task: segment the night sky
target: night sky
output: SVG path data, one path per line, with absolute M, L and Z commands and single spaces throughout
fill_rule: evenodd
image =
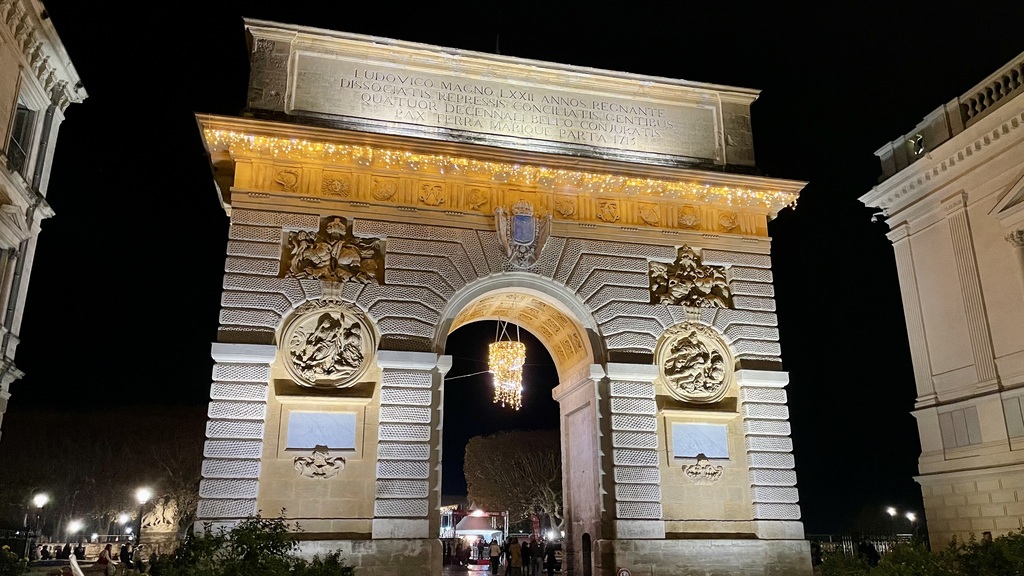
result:
M 224 1 L 157 3 L 48 0 L 48 11 L 90 95 L 85 103 L 71 106 L 60 132 L 48 198 L 57 215 L 43 223 L 16 361 L 27 376 L 13 385 L 10 415 L 66 404 L 168 413 L 207 403 L 229 220 L 220 208 L 194 113 L 237 115 L 246 103 L 247 63 L 243 16 L 486 52 L 657 76 L 761 89 L 761 97 L 752 107 L 757 163 L 767 176 L 809 181 L 796 209 L 785 209 L 770 226 L 783 360 L 792 380 L 788 390 L 803 515 L 808 533 L 839 532 L 859 516 L 881 515 L 884 504 L 921 511 L 920 494 L 913 480 L 919 448 L 912 410 L 914 386 L 893 254 L 881 224 L 856 200 L 876 183 L 880 169 L 872 151 L 911 129 L 927 113 L 964 92 L 1024 50 L 1019 28 L 1024 18 L 1024 2 L 975 3 L 901 2 L 822 2 L 797 12 L 774 3 L 674 2 L 665 8 L 641 3 L 564 7 L 556 3 L 274 3 Z M 557 427 L 557 405 L 547 395 L 555 377 L 542 347 L 531 346 L 524 409 L 512 417 L 491 406 L 485 379 L 451 379 L 446 388 L 445 493 L 461 482 L 461 446 L 468 437 L 507 428 Z M 491 327 L 463 329 L 451 336 L 452 376 L 481 371 L 480 351 Z

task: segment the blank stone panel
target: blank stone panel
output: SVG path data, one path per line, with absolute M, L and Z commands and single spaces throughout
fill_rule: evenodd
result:
M 381 405 L 388 404 L 395 404 L 425 406 L 430 406 L 432 401 L 432 391 L 429 389 L 418 389 L 402 388 L 382 387 L 380 401 Z
M 792 440 L 788 437 L 780 436 L 746 436 L 746 448 L 748 451 L 767 452 L 792 452 L 793 448 Z
M 213 380 L 220 381 L 269 382 L 270 369 L 269 365 L 259 364 L 244 364 L 218 363 L 213 366 Z
M 743 416 L 747 418 L 760 419 L 767 419 L 788 420 L 789 416 L 788 406 L 779 404 L 771 404 L 749 403 L 742 403 Z
M 382 382 L 385 387 L 391 387 L 431 388 L 432 383 L 432 375 L 428 372 L 417 371 L 415 372 L 390 369 L 384 369 L 383 372 Z
M 752 268 L 733 266 L 727 272 L 729 279 L 736 281 L 746 281 L 762 283 L 773 283 L 773 274 L 770 268 Z
M 744 402 L 772 404 L 785 404 L 787 401 L 787 395 L 785 390 L 780 388 L 770 388 L 740 387 L 740 399 Z
M 387 460 L 379 460 L 377 464 L 377 479 L 391 478 L 418 479 L 427 479 L 428 475 L 429 465 L 427 461 L 409 461 Z
M 204 444 L 204 457 L 211 458 L 244 459 L 257 459 L 261 457 L 263 442 L 260 440 L 207 440 Z
M 795 486 L 797 481 L 796 473 L 792 470 L 772 469 L 752 469 L 748 471 L 751 485 L 772 486 Z
M 234 257 L 228 257 L 225 261 L 225 271 L 229 273 L 269 276 L 277 276 L 280 271 L 280 262 L 275 260 L 254 259 Z
M 753 517 L 757 520 L 800 520 L 800 509 L 798 505 L 794 504 L 760 503 L 753 503 Z
M 232 209 L 231 214 L 231 224 L 249 224 L 261 226 L 276 226 L 293 230 L 318 231 L 320 227 L 320 216 L 311 214 L 300 214 L 240 209 Z
M 610 383 L 610 396 L 617 397 L 654 398 L 655 394 L 655 388 L 653 383 L 645 382 L 619 381 L 614 381 Z
M 430 448 L 428 444 L 418 443 L 413 444 L 407 443 L 380 442 L 378 445 L 378 460 L 429 460 L 430 454 Z
M 271 243 L 277 244 L 279 251 L 282 244 L 283 236 L 282 231 L 278 228 L 273 227 L 253 226 L 237 224 L 232 224 L 229 228 L 229 234 L 228 236 L 230 240 L 238 240 Z
M 658 438 L 656 433 L 632 432 L 612 432 L 612 444 L 614 448 L 658 449 Z
M 613 449 L 613 463 L 618 466 L 656 466 L 659 464 L 658 459 L 658 454 L 656 450 Z
M 660 325 L 669 326 L 675 323 L 666 306 L 639 302 L 616 301 L 600 307 L 594 307 L 595 320 L 600 324 L 622 317 L 627 318 L 648 318 L 655 319 Z
M 423 517 L 427 516 L 428 508 L 428 504 L 426 499 L 377 499 L 374 503 L 374 515 L 377 517 Z
M 380 301 L 414 301 L 422 304 L 432 310 L 440 310 L 444 308 L 447 302 L 431 290 L 422 287 L 386 285 L 366 284 L 359 297 L 361 301 L 366 303 L 368 309 L 372 309 L 373 305 Z M 346 282 L 346 286 L 356 284 Z M 385 280 L 390 281 L 390 277 Z
M 714 326 L 720 333 L 724 333 L 730 326 L 738 324 L 744 325 L 777 326 L 777 314 L 770 312 L 747 310 L 735 310 L 718 308 L 716 311 Z
M 658 468 L 654 467 L 630 467 L 616 466 L 614 469 L 614 478 L 616 483 L 643 483 L 660 484 L 660 472 Z
M 771 268 L 771 261 L 769 256 L 764 254 L 758 254 L 715 250 L 711 249 L 704 249 L 701 253 L 702 261 L 704 265 L 724 266 L 740 266 L 756 268 L 763 268 L 767 269 Z
M 777 342 L 757 340 L 736 340 L 730 344 L 738 357 L 753 356 L 768 356 L 777 357 L 781 355 L 781 345 Z
M 421 287 L 432 292 L 442 299 L 446 300 L 454 294 L 454 290 L 449 283 L 444 282 L 437 273 L 418 270 L 387 269 L 385 273 L 385 281 L 389 284 L 399 286 L 412 286 Z
M 211 386 L 211 390 L 210 395 L 212 400 L 234 400 L 267 402 L 269 386 L 263 383 L 235 382 L 214 382 Z
M 763 326 L 739 325 L 731 325 L 724 331 L 723 335 L 728 342 L 732 342 L 738 340 L 761 340 L 778 341 L 779 337 L 779 331 L 777 327 Z
M 662 516 L 662 507 L 660 503 L 646 502 L 616 502 L 616 514 L 618 518 L 629 519 L 660 519 Z
M 757 420 L 749 419 L 743 421 L 744 433 L 754 435 L 764 435 L 787 436 L 791 435 L 791 426 L 789 422 L 777 420 Z
M 607 349 L 640 352 L 652 352 L 657 344 L 657 338 L 650 334 L 623 333 L 610 336 L 605 341 Z
M 261 402 L 210 401 L 208 412 L 208 417 L 216 419 L 264 420 L 266 415 L 266 404 Z
M 200 483 L 199 494 L 200 498 L 256 498 L 258 495 L 258 480 L 248 479 L 203 479 Z
M 752 499 L 754 502 L 773 503 L 785 503 L 794 504 L 799 502 L 798 489 L 794 487 L 754 486 L 751 490 Z
M 282 248 L 280 243 L 272 244 L 231 240 L 228 242 L 226 251 L 227 255 L 251 258 L 268 259 L 280 261 L 282 254 Z
M 416 319 L 421 322 L 425 322 L 431 324 L 437 324 L 439 317 L 438 312 L 417 301 L 405 300 L 377 300 L 371 304 L 367 301 L 369 313 L 376 318 L 381 318 L 387 316 L 396 316 Z
M 429 426 L 404 424 L 381 424 L 378 428 L 378 439 L 383 441 L 392 440 L 417 441 L 429 441 L 431 430 Z
M 258 478 L 261 470 L 261 464 L 259 460 L 235 460 L 213 459 L 208 458 L 203 460 L 202 464 L 201 473 L 204 478 Z
M 747 457 L 749 468 L 789 469 L 793 469 L 795 464 L 794 458 L 792 454 L 786 453 L 748 452 Z
M 601 323 L 600 328 L 602 334 L 606 336 L 626 332 L 636 332 L 649 334 L 656 337 L 662 333 L 667 328 L 652 318 L 627 318 L 619 317 L 606 322 Z
M 284 295 L 277 293 L 267 293 L 232 291 L 224 291 L 221 296 L 221 305 L 228 308 L 246 308 L 271 310 L 282 315 L 294 308 L 293 304 Z
M 635 414 L 654 415 L 657 411 L 657 405 L 654 399 L 624 398 L 611 398 L 611 412 L 621 414 Z
M 212 518 L 245 518 L 257 515 L 257 501 L 254 499 L 201 499 L 198 504 L 197 511 L 197 519 Z
M 585 300 L 591 309 L 596 309 L 614 301 L 619 301 L 634 302 L 648 304 L 650 301 L 650 292 L 649 287 L 630 287 L 610 285 L 597 285 L 592 293 L 578 293 L 579 296 Z
M 223 289 L 228 290 L 273 293 L 281 293 L 294 305 L 305 302 L 306 297 L 297 279 L 291 278 L 282 278 L 259 276 L 249 276 L 230 274 L 225 274 L 223 284 Z
M 262 421 L 218 420 L 208 420 L 206 428 L 206 437 L 213 439 L 262 439 L 264 432 L 264 425 Z
M 376 496 L 379 498 L 426 498 L 428 495 L 428 481 L 424 480 L 406 480 L 382 479 L 376 481 Z
M 611 415 L 612 430 L 629 431 L 648 431 L 653 432 L 657 430 L 655 417 L 649 416 L 639 416 Z
M 401 422 L 429 424 L 431 419 L 431 409 L 426 407 L 390 406 L 380 406 L 379 422 Z
M 652 484 L 625 484 L 617 483 L 615 487 L 616 500 L 621 501 L 652 502 L 660 502 L 661 498 L 660 486 Z
M 776 311 L 776 301 L 772 298 L 765 298 L 750 296 L 735 295 L 733 298 L 733 304 L 736 309 L 745 310 Z
M 221 309 L 219 316 L 219 320 L 220 324 L 235 325 L 258 326 L 274 328 L 280 326 L 282 315 L 275 312 L 267 310 L 237 309 Z
M 730 289 L 733 295 L 737 295 L 763 297 L 773 298 L 775 295 L 774 285 L 768 283 L 736 281 L 730 284 Z

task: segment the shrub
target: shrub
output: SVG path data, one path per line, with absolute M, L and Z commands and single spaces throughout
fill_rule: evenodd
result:
M 27 562 L 26 560 L 18 557 L 18 555 L 11 551 L 8 545 L 4 545 L 0 550 L 0 576 L 18 576 L 28 571 Z

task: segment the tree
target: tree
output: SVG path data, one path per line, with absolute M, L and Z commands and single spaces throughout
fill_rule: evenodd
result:
M 486 509 L 507 510 L 513 519 L 535 514 L 546 516 L 552 529 L 559 531 L 563 528 L 560 436 L 557 430 L 540 431 L 513 431 L 471 438 L 466 447 L 464 470 L 467 483 L 469 500 Z

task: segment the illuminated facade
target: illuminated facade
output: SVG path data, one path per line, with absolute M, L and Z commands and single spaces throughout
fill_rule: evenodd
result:
M 41 221 L 54 213 L 45 200 L 57 134 L 67 106 L 87 97 L 78 76 L 42 4 L 36 0 L 0 0 L 0 159 L 0 425 L 9 400 L 11 384 L 24 374 L 15 366 L 15 352 L 18 345 L 25 300 Z
M 611 575 L 619 568 L 674 574 L 676 566 L 706 567 L 722 574 L 810 574 L 810 556 L 800 517 L 776 319 L 767 222 L 794 202 L 804 183 L 757 176 L 748 113 L 757 91 L 559 65 L 264 22 L 248 21 L 252 64 L 246 117 L 198 116 L 222 202 L 231 219 L 208 427 L 198 518 L 222 526 L 262 510 L 299 521 L 306 554 L 338 547 L 359 566 L 399 574 L 441 573 L 440 517 L 444 376 L 452 362 L 444 347 L 448 333 L 469 322 L 501 319 L 536 334 L 556 363 L 561 418 L 567 566 L 573 573 Z
M 954 536 L 963 541 L 972 534 L 981 539 L 985 532 L 997 535 L 1024 528 L 1024 215 L 1024 53 L 959 97 L 928 115 L 913 131 L 876 151 L 882 163 L 882 181 L 860 200 L 880 210 L 890 227 L 906 318 L 917 392 L 914 410 L 922 446 L 917 479 L 922 488 L 931 546 L 942 547 Z

